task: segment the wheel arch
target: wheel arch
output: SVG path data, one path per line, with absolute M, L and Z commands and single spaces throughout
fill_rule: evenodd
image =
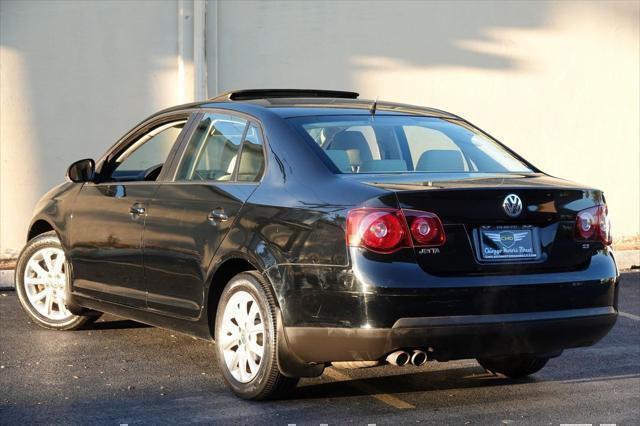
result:
M 48 221 L 44 219 L 37 219 L 30 225 L 27 237 L 27 241 L 31 240 L 39 235 L 52 231 L 56 231 L 52 224 Z
M 213 272 L 211 277 L 208 281 L 206 304 L 205 313 L 207 317 L 209 332 L 213 339 L 215 335 L 215 324 L 218 304 L 223 290 L 229 281 L 235 276 L 243 272 L 250 271 L 260 271 L 256 264 L 245 257 L 241 255 L 235 255 L 226 258 L 218 264 Z
M 205 313 L 207 317 L 209 332 L 212 338 L 215 339 L 215 324 L 218 304 L 224 288 L 233 277 L 240 273 L 248 271 L 255 271 L 261 274 L 276 296 L 273 284 L 268 276 L 253 262 L 240 253 L 232 257 L 228 257 L 217 266 L 209 282 Z M 290 350 L 277 297 L 273 297 L 276 304 L 278 344 L 277 356 L 278 360 L 278 367 L 281 373 L 287 377 L 316 377 L 322 374 L 324 367 L 323 363 L 312 365 L 304 362 Z

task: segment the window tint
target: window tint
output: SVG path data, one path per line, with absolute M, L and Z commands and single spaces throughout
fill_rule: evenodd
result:
M 258 181 L 261 177 L 264 166 L 264 158 L 262 145 L 262 140 L 259 129 L 256 125 L 251 124 L 247 131 L 247 132 L 241 152 L 240 160 L 237 177 L 237 181 L 246 181 L 251 182 Z
M 115 170 L 112 174 L 112 178 L 119 181 L 144 180 L 155 180 L 159 174 L 173 146 L 185 124 L 186 120 L 169 123 L 161 126 L 153 130 L 131 145 L 127 150 L 120 154 L 116 162 Z
M 178 172 L 178 180 L 202 180 L 227 181 L 231 180 L 235 167 L 247 121 L 231 115 L 211 114 L 206 116 L 199 122 L 195 131 L 189 142 Z
M 336 167 L 343 173 L 433 172 L 455 173 L 460 172 L 508 172 L 521 173 L 531 172 L 530 168 L 497 142 L 464 121 L 444 118 L 396 115 L 392 116 L 378 115 L 374 116 L 329 116 L 301 117 L 288 119 L 309 142 L 317 144 Z

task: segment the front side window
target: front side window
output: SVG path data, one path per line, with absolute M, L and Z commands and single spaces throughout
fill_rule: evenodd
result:
M 200 181 L 238 181 L 251 182 L 258 181 L 264 170 L 263 144 L 259 126 L 237 116 L 216 113 L 206 115 L 198 124 L 187 146 L 177 173 L 177 180 Z
M 155 180 L 159 174 L 173 146 L 185 124 L 187 120 L 181 120 L 162 125 L 154 129 L 140 138 L 132 144 L 116 158 L 114 171 L 110 174 L 112 179 L 118 181 L 126 181 Z
M 311 143 L 317 144 L 336 167 L 343 173 L 380 173 L 399 172 L 492 173 L 497 172 L 530 173 L 531 169 L 496 141 L 463 121 L 432 117 L 375 115 L 377 116 L 324 116 L 289 118 L 289 122 Z

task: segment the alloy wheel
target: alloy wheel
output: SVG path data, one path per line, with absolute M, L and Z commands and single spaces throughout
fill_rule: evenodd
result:
M 65 307 L 65 289 L 67 281 L 64 251 L 58 248 L 46 247 L 34 252 L 28 260 L 24 274 L 24 288 L 28 301 L 37 312 L 44 317 L 51 320 L 66 320 L 74 315 Z
M 235 380 L 242 383 L 247 383 L 254 379 L 258 373 L 264 356 L 265 346 L 265 328 L 262 316 L 257 302 L 253 296 L 248 292 L 240 290 L 234 293 L 226 304 L 221 325 L 220 343 L 226 366 Z

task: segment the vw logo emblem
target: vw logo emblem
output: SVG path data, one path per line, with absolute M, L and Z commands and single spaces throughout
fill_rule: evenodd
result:
M 502 206 L 506 214 L 511 217 L 516 217 L 520 215 L 523 207 L 521 199 L 515 194 L 510 194 L 505 197 Z

